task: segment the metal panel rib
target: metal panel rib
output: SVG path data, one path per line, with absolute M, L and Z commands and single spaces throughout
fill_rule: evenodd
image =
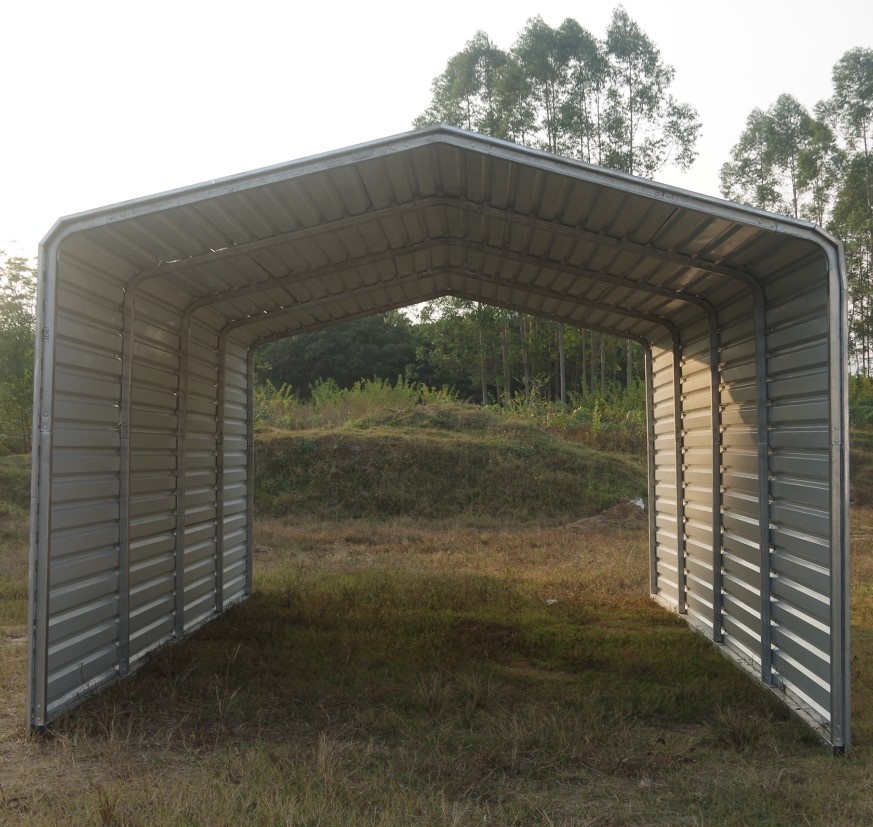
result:
M 656 498 L 655 451 L 655 432 L 653 390 L 653 374 L 652 355 L 650 347 L 644 347 L 645 391 L 647 434 L 647 481 L 648 503 L 649 563 L 649 574 L 650 594 L 655 595 L 658 591 L 657 582 L 658 576 L 657 567 L 656 516 L 654 507 Z
M 247 353 L 247 379 L 246 394 L 247 410 L 246 415 L 247 467 L 246 490 L 247 505 L 246 528 L 246 578 L 245 595 L 250 596 L 253 592 L 253 547 L 254 489 L 255 462 L 254 423 L 254 346 L 250 346 Z
M 122 340 L 122 363 L 119 411 L 120 453 L 119 488 L 119 540 L 118 544 L 119 584 L 118 673 L 122 676 L 128 674 L 130 661 L 130 493 L 131 453 L 130 431 L 134 328 L 136 319 L 136 289 L 129 286 L 125 291 L 124 302 Z
M 226 363 L 226 337 L 220 334 L 218 342 L 218 370 L 216 395 L 216 430 L 215 434 L 216 452 L 216 475 L 215 488 L 216 510 L 215 567 L 214 577 L 215 583 L 215 612 L 222 612 L 224 608 L 224 565 L 225 531 L 224 521 L 225 513 L 224 473 L 225 467 L 224 441 L 225 425 Z
M 712 619 L 712 640 L 717 643 L 723 642 L 722 625 L 722 607 L 723 595 L 722 572 L 721 529 L 722 488 L 721 483 L 721 413 L 720 390 L 719 335 L 717 320 L 714 311 L 710 319 L 710 396 L 712 448 L 711 455 L 712 495 L 712 582 L 713 596 Z
M 177 638 L 184 636 L 185 620 L 185 586 L 184 577 L 185 569 L 186 477 L 186 453 L 190 333 L 192 313 L 187 310 L 182 317 L 180 327 L 179 368 L 176 414 L 176 477 L 175 500 L 176 516 L 175 539 L 174 592 L 174 633 Z
M 29 564 L 28 632 L 28 649 L 26 714 L 28 727 L 41 727 L 48 721 L 48 669 L 49 591 L 51 559 L 51 495 L 52 489 L 54 357 L 56 326 L 58 269 L 58 244 L 40 246 L 33 400 L 33 430 Z
M 682 349 L 678 331 L 674 328 L 671 332 L 672 336 L 673 359 L 672 378 L 675 451 L 676 501 L 677 569 L 677 611 L 681 614 L 687 613 L 686 596 L 685 539 L 685 505 L 683 452 L 683 435 L 681 385 L 681 369 Z
M 851 678 L 850 628 L 850 538 L 849 497 L 842 495 L 849 490 L 848 355 L 846 351 L 848 286 L 843 275 L 847 272 L 841 249 L 835 257 L 832 251 L 828 258 L 830 347 L 829 358 L 830 477 L 830 565 L 831 587 L 830 597 L 831 667 L 831 740 L 835 748 L 845 752 L 850 746 Z M 840 331 L 841 335 L 835 337 L 832 331 Z

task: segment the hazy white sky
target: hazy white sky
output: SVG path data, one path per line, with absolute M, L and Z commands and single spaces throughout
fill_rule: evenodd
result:
M 617 3 L 612 0 L 465 0 L 344 2 L 185 0 L 5 0 L 0 6 L 0 96 L 5 106 L 0 142 L 0 249 L 34 256 L 39 240 L 60 216 L 407 131 L 429 101 L 431 80 L 478 29 L 485 29 L 499 46 L 508 49 L 528 18 L 540 14 L 552 26 L 571 16 L 600 38 Z M 873 47 L 873 3 L 868 0 L 732 0 L 725 2 L 626 0 L 623 5 L 677 70 L 673 94 L 697 107 L 703 124 L 698 160 L 690 174 L 666 168 L 657 178 L 667 183 L 718 196 L 718 172 L 752 108 L 769 106 L 784 91 L 810 106 L 830 93 L 831 67 L 846 50 L 856 46 Z

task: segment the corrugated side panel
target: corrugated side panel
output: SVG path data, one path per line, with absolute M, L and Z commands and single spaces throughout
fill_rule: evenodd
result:
M 245 596 L 248 571 L 251 559 L 251 551 L 248 547 L 248 489 L 249 479 L 248 452 L 248 404 L 247 391 L 248 369 L 247 348 L 229 342 L 226 348 L 224 409 L 224 473 L 223 490 L 217 493 L 223 500 L 223 585 L 222 604 L 226 605 Z
M 186 381 L 187 411 L 185 449 L 183 582 L 184 626 L 186 631 L 204 622 L 215 610 L 217 534 L 216 472 L 218 333 L 213 327 L 205 325 L 200 316 L 191 323 Z
M 815 718 L 830 721 L 831 697 L 831 647 L 830 454 L 828 388 L 828 298 L 827 277 L 820 260 L 797 265 L 767 287 L 773 304 L 767 315 L 769 360 L 770 448 L 772 629 L 774 682 L 782 687 Z
M 712 465 L 713 438 L 712 433 L 710 327 L 707 319 L 697 324 L 683 328 L 681 391 L 682 404 L 684 508 L 686 609 L 690 621 L 712 635 L 713 590 L 712 514 L 713 492 Z
M 174 632 L 176 461 L 177 398 L 180 342 L 177 310 L 172 303 L 173 298 L 147 283 L 137 291 L 133 347 L 134 356 L 131 377 L 130 444 L 130 476 L 129 661 L 134 665 L 154 648 L 172 638 Z
M 721 378 L 722 560 L 722 625 L 725 645 L 747 664 L 757 667 L 761 664 L 761 595 L 760 584 L 761 558 L 759 530 L 758 452 L 755 329 L 753 297 L 749 296 L 719 309 Z
M 46 685 L 45 717 L 50 717 L 80 692 L 113 676 L 117 655 L 118 613 L 119 430 L 118 426 L 121 338 L 118 332 L 124 293 L 110 272 L 119 262 L 103 251 L 88 267 L 77 257 L 61 255 L 61 263 L 72 276 L 58 286 L 55 334 L 54 401 L 50 528 L 51 557 L 48 574 Z
M 668 605 L 678 609 L 679 562 L 678 557 L 679 529 L 677 522 L 676 453 L 673 378 L 673 353 L 671 345 L 652 347 L 652 375 L 655 439 L 653 452 L 655 471 L 655 498 L 654 502 L 656 577 L 653 591 Z

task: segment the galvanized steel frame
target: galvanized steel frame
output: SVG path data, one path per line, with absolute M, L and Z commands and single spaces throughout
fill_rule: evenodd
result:
M 179 638 L 226 608 L 223 592 L 225 539 L 224 469 L 228 342 L 242 345 L 247 365 L 245 423 L 245 595 L 251 594 L 254 443 L 252 365 L 255 345 L 284 334 L 247 331 L 279 324 L 294 332 L 404 304 L 405 289 L 430 278 L 429 296 L 457 295 L 536 313 L 644 342 L 650 503 L 656 503 L 652 346 L 672 350 L 671 388 L 676 502 L 677 602 L 661 601 L 683 614 L 687 611 L 686 487 L 684 483 L 683 332 L 668 316 L 619 305 L 551 286 L 569 272 L 580 285 L 621 288 L 697 309 L 707 327 L 711 449 L 712 616 L 707 635 L 729 652 L 723 641 L 721 513 L 725 512 L 721 436 L 721 309 L 706 297 L 717 276 L 742 285 L 752 301 L 756 400 L 760 648 L 759 678 L 814 723 L 788 688 L 773 678 L 770 469 L 767 300 L 761 276 L 749 271 L 741 255 L 724 255 L 724 234 L 690 255 L 674 244 L 661 247 L 579 222 L 568 224 L 530 210 L 521 212 L 461 193 L 435 174 L 434 191 L 404 203 L 372 204 L 362 212 L 350 213 L 265 237 L 244 239 L 137 268 L 123 288 L 118 433 L 118 626 L 116 675 L 124 675 L 137 665 L 130 662 L 131 409 L 137 292 L 151 278 L 201 273 L 204 267 L 313 240 L 329 240 L 334 234 L 398 221 L 419 211 L 454 212 L 469 231 L 471 219 L 524 227 L 571 243 L 567 257 L 583 243 L 593 250 L 610 249 L 656 266 L 681 268 L 696 275 L 676 289 L 629 270 L 594 270 L 525 249 L 444 233 L 375 252 L 303 271 L 276 273 L 197 296 L 180 308 L 176 412 L 174 635 Z M 54 361 L 60 249 L 67 238 L 173 210 L 194 210 L 199 203 L 261 190 L 305 176 L 329 175 L 333 171 L 438 148 L 533 170 L 540 176 L 569 176 L 568 180 L 583 180 L 599 194 L 620 193 L 624 203 L 669 205 L 677 221 L 694 214 L 758 231 L 749 243 L 768 235 L 815 245 L 827 258 L 829 455 L 830 629 L 829 721 L 820 734 L 840 750 L 849 744 L 849 660 L 846 300 L 845 267 L 840 246 L 809 225 L 734 206 L 451 129 L 439 128 L 399 137 L 87 214 L 59 224 L 40 248 L 39 318 L 34 395 L 34 470 L 32 485 L 30 600 L 31 655 L 28 677 L 28 714 L 31 725 L 41 726 L 107 676 L 95 678 L 63 698 L 48 698 L 47 642 L 52 524 Z M 184 599 L 188 376 L 191 326 L 198 310 L 208 308 L 228 319 L 215 333 L 214 358 L 214 558 L 212 611 L 186 628 Z M 318 277 L 354 275 L 360 265 L 374 267 L 406 254 L 429 254 L 437 251 L 460 250 L 466 265 L 420 268 L 330 295 L 303 300 L 250 317 L 235 317 L 235 301 Z M 502 268 L 526 270 L 526 281 L 481 272 L 468 260 L 471 255 L 502 262 Z M 650 570 L 653 595 L 658 593 L 656 508 L 650 508 Z M 134 260 L 148 255 L 147 244 L 111 231 Z M 372 290 L 393 290 L 395 298 L 373 305 Z M 577 307 L 569 316 L 539 308 Z M 550 280 L 530 279 L 530 272 L 552 272 Z M 729 249 L 742 253 L 745 235 Z M 518 296 L 541 307 L 519 307 Z M 641 324 L 650 332 L 643 337 L 634 330 Z M 732 649 L 731 658 L 742 663 L 741 652 Z

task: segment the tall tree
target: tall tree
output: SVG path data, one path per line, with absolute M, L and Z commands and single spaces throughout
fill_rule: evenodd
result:
M 539 124 L 540 132 L 546 138 L 541 143 L 541 148 L 554 153 L 558 152 L 563 130 L 560 116 L 565 100 L 569 57 L 565 40 L 558 31 L 546 24 L 540 16 L 530 19 L 516 41 L 512 52 L 528 81 L 531 94 L 541 115 Z
M 747 118 L 745 128 L 731 151 L 731 160 L 723 165 L 720 172 L 721 191 L 723 196 L 730 199 L 744 202 L 761 209 L 776 210 L 782 205 L 783 200 L 779 191 L 779 183 L 775 168 L 771 143 L 770 116 L 764 111 L 755 107 Z
M 811 143 L 800 153 L 800 175 L 802 183 L 808 194 L 806 202 L 800 207 L 800 217 L 823 226 L 826 224 L 834 193 L 837 189 L 845 166 L 846 152 L 838 145 L 836 135 L 829 123 L 827 104 L 820 102 L 815 109 L 815 115 L 811 127 Z
M 415 126 L 448 123 L 649 178 L 670 162 L 684 169 L 693 164 L 700 127 L 697 113 L 690 104 L 677 101 L 670 93 L 675 70 L 662 60 L 659 49 L 622 7 L 617 7 L 603 39 L 596 38 L 571 17 L 555 29 L 538 16 L 528 20 L 509 52 L 502 52 L 481 30 L 462 50 L 448 60 L 445 71 L 433 80 L 431 105 L 415 122 Z M 523 374 L 528 397 L 539 378 L 533 365 L 538 351 L 530 335 L 521 334 L 521 345 L 530 362 L 525 361 Z M 634 350 L 628 341 L 625 354 L 626 374 L 631 374 Z M 519 324 L 519 330 L 538 331 L 537 323 Z M 602 364 L 600 374 L 605 377 L 608 365 Z M 609 358 L 604 347 L 602 359 Z
M 668 91 L 675 74 L 674 68 L 662 61 L 658 48 L 621 6 L 614 11 L 606 36 L 606 50 L 610 65 L 610 79 L 607 97 L 607 119 L 608 149 L 604 158 L 605 165 L 633 174 L 651 177 L 670 160 L 683 170 L 689 168 L 696 157 L 695 143 L 701 127 L 695 109 L 688 104 L 677 102 Z
M 763 209 L 816 220 L 821 224 L 825 223 L 829 198 L 836 182 L 842 157 L 821 106 L 816 107 L 817 119 L 793 96 L 784 93 L 765 111 L 756 108 L 750 113 L 744 130 L 731 151 L 731 160 L 721 168 L 721 189 L 724 196 Z
M 504 111 L 506 104 L 506 92 L 503 87 L 503 76 L 509 59 L 505 52 L 496 47 L 485 32 L 480 30 L 465 46 L 463 50 L 450 58 L 444 71 L 433 80 L 432 87 L 432 101 L 427 110 L 415 120 L 414 126 L 424 126 L 436 123 L 445 123 L 481 133 L 502 137 L 506 132 Z
M 568 57 L 567 70 L 567 93 L 560 112 L 564 135 L 561 151 L 589 163 L 604 164 L 604 135 L 605 100 L 607 84 L 610 76 L 610 67 L 604 44 L 594 37 L 575 20 L 568 18 L 561 24 L 560 33 Z
M 803 159 L 809 155 L 813 146 L 814 137 L 813 120 L 806 108 L 793 96 L 786 94 L 781 94 L 770 111 L 770 139 L 774 169 L 781 178 L 782 186 L 788 197 L 788 212 L 796 218 L 800 217 L 800 200 L 806 189 L 807 182 L 803 172 Z
M 831 98 L 816 104 L 813 117 L 792 95 L 783 94 L 765 111 L 753 110 L 736 145 L 731 149 L 731 160 L 723 165 L 721 173 L 722 194 L 755 206 L 811 220 L 827 228 L 844 241 L 848 269 L 850 346 L 853 368 L 868 375 L 873 371 L 873 49 L 856 48 L 845 53 L 834 67 L 832 76 L 834 93 Z
M 868 166 L 866 173 L 868 184 L 868 191 L 873 191 L 873 187 L 869 183 L 873 175 L 873 170 L 868 169 L 873 151 L 873 49 L 865 48 L 855 48 L 845 53 L 834 67 L 832 78 L 834 87 L 833 108 L 841 128 L 843 138 L 852 152 L 860 155 Z M 873 195 L 867 202 L 867 207 L 873 212 Z
M 670 162 L 684 169 L 694 162 L 700 125 L 696 110 L 690 104 L 677 101 L 669 92 L 676 72 L 662 60 L 659 49 L 622 7 L 616 8 L 604 39 L 598 39 L 570 17 L 555 29 L 539 17 L 530 18 L 508 53 L 500 50 L 482 30 L 447 62 L 445 70 L 433 80 L 431 104 L 415 121 L 416 126 L 447 123 L 572 156 L 649 178 Z
M 868 376 L 873 372 L 873 49 L 855 48 L 845 53 L 834 67 L 832 76 L 834 93 L 826 108 L 831 113 L 847 155 L 842 183 L 836 197 L 830 229 L 844 241 L 849 272 L 851 341 L 856 368 Z

